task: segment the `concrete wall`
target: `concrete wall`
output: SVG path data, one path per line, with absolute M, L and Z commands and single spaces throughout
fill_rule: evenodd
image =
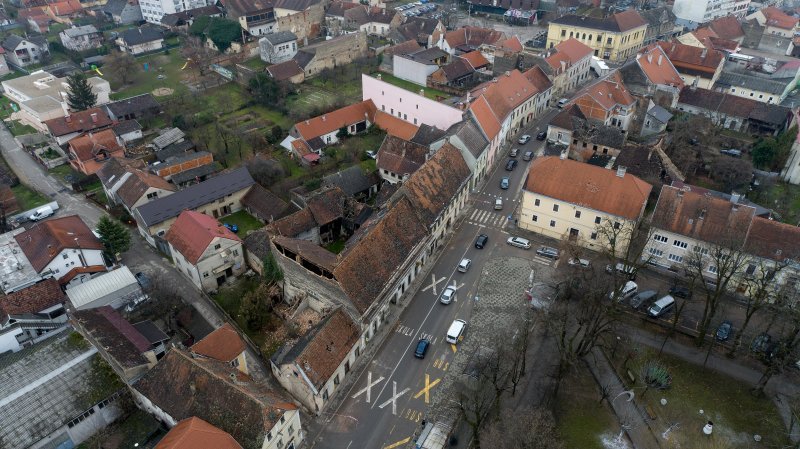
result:
M 105 262 L 102 256 L 102 250 L 72 248 L 63 250 L 57 255 L 56 255 L 40 273 L 52 271 L 54 279 L 60 279 L 74 269 L 83 266 L 105 266 Z M 84 261 L 82 262 L 79 256 L 83 257 Z
M 333 68 L 348 64 L 357 59 L 367 57 L 369 50 L 365 33 L 354 33 L 341 36 L 315 47 L 315 55 L 311 62 L 303 69 L 307 78 L 317 75 L 322 71 L 329 68 Z
M 424 123 L 438 128 L 445 131 L 452 125 L 461 121 L 463 113 L 461 110 L 427 98 L 421 95 L 393 85 L 365 74 L 362 77 L 362 100 L 372 99 L 378 109 L 418 126 Z
M 436 64 L 424 64 L 402 56 L 400 55 L 393 55 L 393 75 L 398 78 L 412 82 L 424 88 L 427 86 L 427 80 L 429 76 L 439 68 Z
M 173 257 L 174 264 L 179 271 L 186 276 L 200 289 L 207 292 L 216 291 L 219 287 L 217 283 L 217 277 L 226 276 L 224 270 L 220 273 L 214 273 L 215 269 L 228 266 L 234 271 L 232 277 L 236 277 L 246 271 L 243 248 L 240 242 L 224 238 L 216 237 L 208 246 L 195 266 L 170 244 L 169 247 Z M 229 253 L 226 257 L 221 256 L 225 251 Z M 220 249 L 215 249 L 215 245 L 220 245 Z
M 324 4 L 327 2 L 320 2 L 303 11 L 287 14 L 289 11 L 277 9 L 275 11 L 277 19 L 276 26 L 276 31 L 288 31 L 294 33 L 297 37 L 299 42 L 316 37 L 320 34 L 320 24 L 324 22 Z

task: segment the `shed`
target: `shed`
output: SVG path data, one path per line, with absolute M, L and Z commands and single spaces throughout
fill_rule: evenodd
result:
M 73 308 L 77 310 L 85 310 L 110 305 L 117 310 L 132 301 L 138 302 L 144 299 L 145 295 L 133 274 L 128 267 L 124 266 L 118 269 L 101 275 L 86 282 L 67 289 L 66 293 Z

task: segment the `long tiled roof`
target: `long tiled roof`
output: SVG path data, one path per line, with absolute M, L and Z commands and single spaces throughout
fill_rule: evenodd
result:
M 15 239 L 35 270 L 40 273 L 63 249 L 75 248 L 79 247 L 83 249 L 102 250 L 104 246 L 78 215 L 51 219 L 38 223 L 29 229 L 15 236 Z
M 597 18 L 586 16 L 582 16 L 571 14 L 566 15 L 551 21 L 551 23 L 593 29 L 615 32 L 624 32 L 639 27 L 647 25 L 647 21 L 643 18 L 634 10 L 629 10 L 604 18 Z
M 190 210 L 184 210 L 172 225 L 164 238 L 189 262 L 196 265 L 210 244 L 218 237 L 236 242 L 241 242 L 240 238 L 214 218 L 208 215 Z
M 366 120 L 373 121 L 375 113 L 375 106 L 372 100 L 366 100 L 336 110 L 325 114 L 296 123 L 295 128 L 301 137 L 307 141 L 314 138 L 333 132 L 347 126 Z
M 123 367 L 130 368 L 145 365 L 148 361 L 143 354 L 151 348 L 149 341 L 117 311 L 110 306 L 74 311 L 71 315 L 71 319 L 78 322 L 104 350 L 108 354 Z
M 763 103 L 758 101 L 721 92 L 698 88 L 685 88 L 680 93 L 678 103 L 727 115 L 757 120 L 777 126 L 785 124 L 791 115 L 791 109 L 780 105 Z
M 78 132 L 78 133 L 87 132 L 108 127 L 113 123 L 104 108 L 93 108 L 83 111 L 75 112 L 65 117 L 60 117 L 48 120 L 44 122 L 53 136 L 57 137 Z
M 242 447 L 235 441 L 231 435 L 197 417 L 191 417 L 181 421 L 166 434 L 153 449 L 242 449 Z
M 0 295 L 0 323 L 2 323 L 8 315 L 27 314 L 32 314 L 41 312 L 58 304 L 63 304 L 66 298 L 57 280 L 53 278 L 48 278 L 29 287 L 4 295 Z

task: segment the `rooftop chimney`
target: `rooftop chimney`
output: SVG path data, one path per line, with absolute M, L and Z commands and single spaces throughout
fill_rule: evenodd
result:
M 507 77 L 510 77 L 510 71 L 506 71 L 505 74 Z
M 663 55 L 659 54 L 658 58 L 657 63 L 659 66 L 662 64 Z
M 730 201 L 735 204 L 737 204 L 739 201 L 741 197 L 741 195 L 735 192 L 732 192 L 731 195 Z
M 326 120 L 326 115 L 323 114 L 321 117 L 321 119 L 324 123 Z
M 567 159 L 567 151 L 562 151 L 560 154 L 560 159 L 563 160 Z
M 91 119 L 92 123 L 97 123 L 98 120 L 97 113 L 92 113 L 91 115 Z
M 65 122 L 67 123 L 71 123 L 72 122 L 72 118 L 71 115 L 67 115 L 65 118 Z
M 619 166 L 617 167 L 616 176 L 622 178 L 626 175 L 625 174 L 627 169 L 627 167 L 623 166 Z
M 648 63 L 652 63 L 652 54 L 648 54 L 647 57 Z
M 376 77 L 378 80 L 382 80 L 382 74 L 378 73 Z
M 704 47 L 702 50 L 701 55 L 701 59 L 705 59 L 707 55 L 707 48 Z

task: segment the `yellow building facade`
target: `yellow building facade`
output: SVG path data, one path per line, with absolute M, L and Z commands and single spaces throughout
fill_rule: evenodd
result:
M 553 48 L 560 43 L 569 39 L 574 38 L 592 49 L 594 56 L 611 61 L 622 61 L 630 57 L 634 57 L 639 49 L 644 45 L 647 23 L 636 11 L 630 10 L 601 19 L 574 15 L 566 15 L 550 22 L 548 29 L 547 48 Z

